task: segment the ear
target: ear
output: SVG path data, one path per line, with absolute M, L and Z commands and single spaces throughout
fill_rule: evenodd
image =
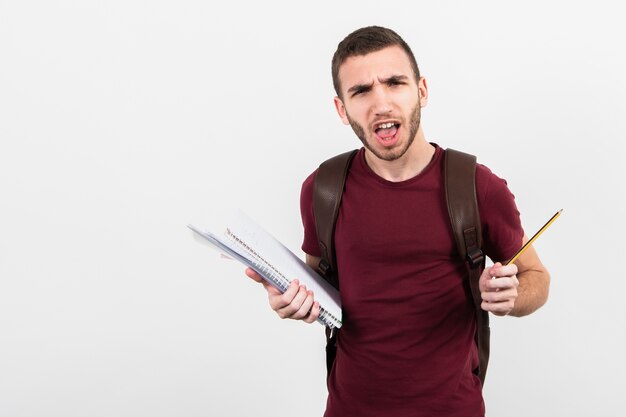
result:
M 427 105 L 428 101 L 428 90 L 426 80 L 424 77 L 421 77 L 418 83 L 418 87 L 420 103 L 420 107 L 424 107 Z
M 342 121 L 345 125 L 349 125 L 349 123 L 350 123 L 348 119 L 346 110 L 344 105 L 341 99 L 337 96 L 335 97 L 334 98 L 334 104 L 337 112 Z

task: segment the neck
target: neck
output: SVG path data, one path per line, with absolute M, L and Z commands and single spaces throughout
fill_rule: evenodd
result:
M 419 174 L 430 162 L 435 152 L 435 147 L 426 141 L 421 128 L 420 127 L 413 142 L 405 154 L 401 157 L 392 161 L 386 161 L 378 158 L 365 148 L 365 159 L 369 167 L 378 175 L 387 181 L 396 182 L 404 181 L 412 178 Z

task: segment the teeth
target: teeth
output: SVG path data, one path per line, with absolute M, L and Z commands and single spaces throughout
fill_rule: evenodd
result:
M 389 122 L 387 123 L 383 123 L 378 126 L 379 129 L 385 129 L 393 127 L 396 124 L 394 123 Z

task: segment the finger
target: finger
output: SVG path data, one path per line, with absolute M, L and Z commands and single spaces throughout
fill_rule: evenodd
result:
M 293 315 L 297 313 L 306 299 L 308 295 L 306 288 L 302 285 L 299 290 L 290 303 L 277 311 L 277 312 L 281 318 L 293 318 Z
M 490 303 L 494 303 L 505 302 L 511 300 L 513 301 L 516 300 L 518 294 L 516 289 L 506 289 L 508 290 L 503 290 L 496 292 L 488 292 L 481 294 L 482 300 Z
M 493 275 L 492 270 L 500 263 L 496 263 L 496 264 L 490 267 L 486 268 L 485 269 L 482 273 L 479 279 L 479 288 L 482 293 L 482 291 L 486 291 L 488 290 L 487 283 L 491 280 L 493 279 Z
M 315 322 L 318 318 L 320 313 L 320 307 L 319 302 L 315 301 L 313 305 L 309 314 L 303 321 L 307 323 L 311 323 Z
M 306 297 L 303 302 L 301 306 L 290 318 L 295 319 L 302 319 L 309 315 L 309 314 L 314 302 L 314 296 L 313 291 L 309 290 L 308 289 Z
M 270 292 L 268 289 L 269 299 L 270 305 L 273 310 L 277 311 L 289 305 L 298 292 L 300 287 L 299 283 L 300 282 L 296 279 L 291 282 L 289 286 L 285 292 L 281 294 L 280 292 Z
M 491 268 L 490 272 L 491 276 L 495 278 L 513 276 L 518 272 L 517 266 L 515 264 L 505 265 L 504 266 L 499 263 L 497 263 Z
M 255 271 L 251 268 L 249 267 L 245 269 L 245 274 L 252 279 L 260 283 L 264 282 L 263 278 Z
M 517 277 L 514 276 L 510 277 L 504 277 L 492 279 L 485 282 L 485 289 L 488 290 L 500 290 L 500 291 L 511 288 L 517 288 L 519 284 Z
M 483 301 L 481 305 L 481 309 L 492 313 L 501 316 L 506 315 L 511 312 L 514 306 L 514 302 L 507 302 L 491 303 Z
M 486 269 L 486 270 L 491 278 L 493 278 L 496 276 L 497 272 L 502 266 L 503 265 L 499 262 L 497 262 L 489 268 Z
M 283 294 L 280 290 L 268 283 L 266 285 L 264 282 L 264 286 L 268 293 L 269 298 L 270 297 L 274 297 L 278 296 L 279 297 Z
M 266 280 L 259 274 L 251 268 L 247 268 L 245 271 L 245 274 L 252 279 L 257 282 L 263 285 L 263 287 L 267 290 L 269 294 L 276 294 L 280 295 L 282 293 L 278 290 L 271 284 Z
M 255 281 L 263 285 L 264 289 L 271 295 L 278 295 L 283 294 L 254 270 L 252 268 L 248 268 L 244 271 L 246 275 Z

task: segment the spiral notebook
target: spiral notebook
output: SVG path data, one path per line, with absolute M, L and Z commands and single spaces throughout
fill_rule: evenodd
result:
M 320 305 L 320 314 L 317 321 L 331 329 L 341 327 L 341 303 L 338 291 L 327 282 L 323 278 L 280 242 L 255 222 L 243 213 L 239 211 L 228 225 L 222 237 L 207 231 L 202 230 L 192 225 L 187 225 L 195 234 L 213 245 L 225 255 L 239 261 L 255 270 L 265 280 L 282 292 L 286 290 L 293 279 L 298 279 L 302 285 L 313 291 L 315 299 Z

